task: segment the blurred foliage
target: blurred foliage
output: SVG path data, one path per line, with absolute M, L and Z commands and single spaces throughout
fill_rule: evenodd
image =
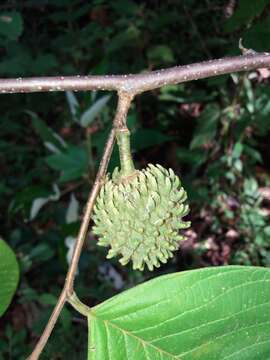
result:
M 133 135 L 132 145 L 137 166 L 143 167 L 150 162 L 173 168 L 181 177 L 188 192 L 192 211 L 189 217 L 193 225 L 177 256 L 154 275 L 209 265 L 234 264 L 270 265 L 269 225 L 270 203 L 270 153 L 269 149 L 270 103 L 269 70 L 264 69 L 246 74 L 235 74 L 163 88 L 137 97 L 128 117 L 128 123 Z M 0 167 L 2 175 L 0 182 L 1 235 L 15 251 L 20 265 L 21 278 L 19 288 L 11 305 L 0 321 L 0 359 L 25 359 L 44 326 L 62 286 L 89 189 L 92 184 L 110 126 L 116 104 L 116 94 L 67 92 L 34 94 L 1 95 L 0 148 Z M 20 77 L 50 75 L 127 73 L 144 71 L 240 53 L 238 46 L 239 39 L 243 37 L 243 45 L 256 51 L 270 51 L 269 38 L 270 2 L 266 0 L 214 1 L 164 1 L 42 0 L 6 1 L 0 3 L 0 77 Z M 124 289 L 150 278 L 154 274 L 133 272 L 129 267 L 121 268 L 117 262 L 105 260 L 105 251 L 96 247 L 96 242 L 90 231 L 81 259 L 76 286 L 77 294 L 91 306 Z M 86 350 L 81 344 L 86 344 L 86 322 L 67 306 L 50 340 L 42 359 L 84 359 Z M 118 164 L 118 154 L 114 150 L 109 170 Z
M 1 317 L 8 307 L 16 290 L 18 284 L 19 276 L 19 267 L 14 253 L 6 243 L 3 239 L 0 238 L 0 281 L 1 285 L 0 300 L 0 315 Z

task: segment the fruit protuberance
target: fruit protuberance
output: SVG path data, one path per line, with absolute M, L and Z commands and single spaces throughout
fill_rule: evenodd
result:
M 107 175 L 96 202 L 93 219 L 95 223 L 93 231 L 99 238 L 98 245 L 111 247 L 106 258 L 111 258 L 118 255 L 122 256 L 119 263 L 126 265 L 129 261 L 133 261 L 133 269 L 143 270 L 146 264 L 150 271 L 160 266 L 160 263 L 166 263 L 168 259 L 173 256 L 173 251 L 179 249 L 179 242 L 185 238 L 179 234 L 179 230 L 188 228 L 191 224 L 182 219 L 189 211 L 189 207 L 185 202 L 187 196 L 185 191 L 181 186 L 180 179 L 171 169 L 167 170 L 161 166 L 149 164 L 146 169 L 140 171 L 135 170 L 130 151 L 129 130 L 121 131 L 116 132 L 120 155 L 121 169 L 115 168 L 111 179 Z

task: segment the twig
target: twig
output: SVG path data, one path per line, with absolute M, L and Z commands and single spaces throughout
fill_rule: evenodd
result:
M 74 280 L 78 263 L 84 242 L 86 237 L 95 200 L 99 192 L 104 177 L 106 173 L 108 164 L 111 156 L 115 138 L 115 129 L 119 127 L 121 124 L 125 124 L 125 120 L 132 98 L 131 96 L 121 92 L 119 95 L 118 105 L 115 116 L 112 129 L 107 141 L 104 152 L 94 184 L 92 188 L 87 202 L 85 211 L 79 233 L 76 242 L 70 266 L 66 278 L 65 284 L 57 303 L 44 331 L 31 355 L 29 356 L 28 360 L 37 360 L 46 344 L 58 318 L 65 303 L 70 299 L 74 299 Z
M 71 90 L 75 91 L 98 90 L 114 90 L 127 93 L 134 95 L 166 85 L 171 84 L 175 84 L 234 72 L 243 71 L 266 67 L 270 67 L 270 53 L 258 53 L 233 57 L 229 57 L 181 66 L 174 67 L 151 72 L 133 75 L 116 75 L 94 76 L 67 76 L 30 78 L 4 79 L 0 79 L 0 93 L 22 93 L 33 92 L 64 91 Z

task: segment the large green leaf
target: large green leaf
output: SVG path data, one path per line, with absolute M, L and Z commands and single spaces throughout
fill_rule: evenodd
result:
M 89 335 L 88 360 L 127 360 L 156 360 L 174 359 L 191 360 L 211 360 L 220 359 L 233 360 L 270 359 L 270 269 L 254 267 L 228 266 L 201 269 L 162 276 L 131 289 L 93 308 L 89 314 Z
M 14 294 L 18 284 L 19 274 L 19 269 L 17 261 L 14 253 L 8 245 L 0 238 L 0 317 L 4 313 L 9 305 Z

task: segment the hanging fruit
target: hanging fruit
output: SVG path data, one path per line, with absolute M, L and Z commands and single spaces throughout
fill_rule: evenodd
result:
M 166 263 L 168 259 L 173 256 L 173 251 L 178 250 L 180 241 L 185 237 L 178 232 L 190 226 L 190 222 L 184 221 L 183 217 L 189 213 L 189 206 L 185 203 L 187 196 L 178 176 L 171 169 L 167 170 L 160 165 L 149 164 L 147 168 L 139 171 L 135 169 L 130 150 L 130 135 L 128 129 L 118 130 L 116 134 L 120 157 L 121 169 L 115 168 L 111 178 L 107 175 L 96 202 L 93 216 L 94 224 L 93 231 L 99 238 L 98 242 L 99 246 L 111 247 L 106 258 L 110 258 L 120 255 L 120 264 L 125 265 L 131 260 L 133 264 L 133 269 L 143 270 L 146 264 L 149 270 L 159 267 L 161 263 Z

